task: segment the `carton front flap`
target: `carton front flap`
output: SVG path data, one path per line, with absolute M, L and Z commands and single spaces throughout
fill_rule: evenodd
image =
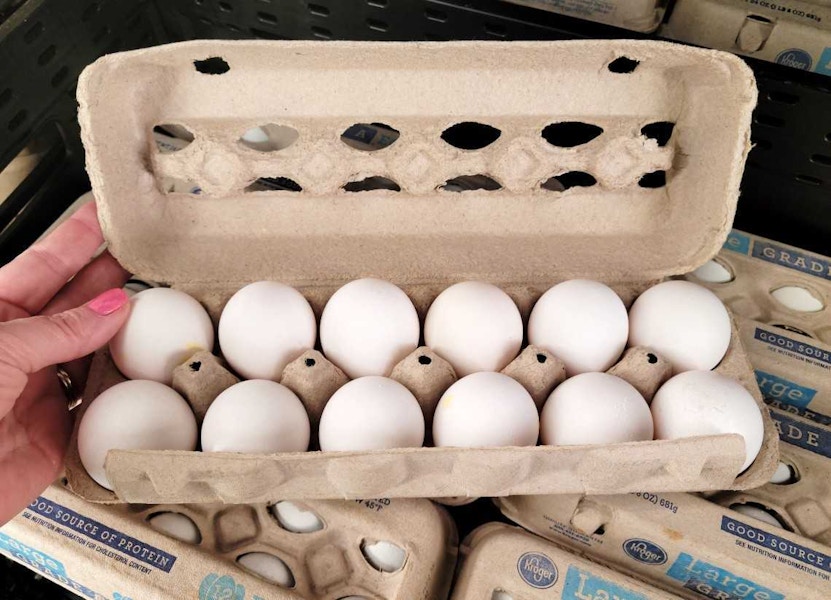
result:
M 725 53 L 659 42 L 615 41 L 410 43 L 195 41 L 105 56 L 84 71 L 78 86 L 79 112 L 88 170 L 111 251 L 132 273 L 167 283 L 234 282 L 273 279 L 296 285 L 339 282 L 371 274 L 400 283 L 477 279 L 498 282 L 549 282 L 576 276 L 612 281 L 643 281 L 692 270 L 716 254 L 731 226 L 749 140 L 750 115 L 757 96 L 752 74 L 740 59 Z M 398 131 L 400 136 L 388 147 L 373 151 L 341 140 L 344 131 Z M 179 150 L 157 150 L 152 129 L 163 124 L 194 140 Z M 485 189 L 457 192 L 441 188 L 449 181 L 468 175 L 487 175 Z M 444 132 L 463 122 L 458 131 L 499 133 L 490 145 L 474 136 L 460 142 Z M 391 180 L 394 190 L 346 191 L 377 176 Z M 284 134 L 278 150 L 263 151 L 259 137 L 277 129 Z M 462 180 L 462 188 L 484 179 Z

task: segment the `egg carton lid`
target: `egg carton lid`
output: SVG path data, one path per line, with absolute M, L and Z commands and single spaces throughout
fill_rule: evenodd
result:
M 295 285 L 339 282 L 370 275 L 401 283 L 475 279 L 496 282 L 551 282 L 577 276 L 610 281 L 647 281 L 692 270 L 716 254 L 728 232 L 734 215 L 757 92 L 750 69 L 732 54 L 655 41 L 595 40 L 555 42 L 374 43 L 370 42 L 193 41 L 104 56 L 85 69 L 78 84 L 79 115 L 88 170 L 110 251 L 126 268 L 144 278 L 169 283 L 225 283 L 272 279 Z M 382 123 L 401 134 L 392 145 L 371 153 L 343 144 L 341 134 L 354 125 Z M 296 142 L 283 149 L 263 153 L 239 141 L 246 131 L 269 123 L 296 130 Z M 456 148 L 441 137 L 451 126 L 473 122 L 498 129 L 498 139 L 482 149 Z M 157 152 L 152 128 L 166 123 L 186 128 L 195 139 L 178 152 Z M 488 175 L 500 189 L 452 192 L 440 188 L 445 182 L 467 175 Z M 394 181 L 401 191 L 347 192 L 343 185 L 379 175 Z M 286 178 L 303 190 L 245 191 L 250 183 L 263 178 Z M 171 178 L 192 182 L 200 193 L 165 192 L 160 183 Z M 540 186 L 553 177 L 563 192 Z

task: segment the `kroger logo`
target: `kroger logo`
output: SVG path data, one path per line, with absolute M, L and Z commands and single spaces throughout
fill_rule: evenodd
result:
M 635 560 L 642 563 L 650 565 L 660 565 L 666 563 L 667 559 L 667 554 L 661 547 L 649 541 L 636 538 L 624 541 L 623 548 L 625 553 Z
M 538 589 L 544 589 L 552 587 L 556 583 L 558 576 L 558 571 L 556 566 L 551 559 L 540 553 L 524 553 L 519 559 L 517 566 L 519 574 L 523 580 L 531 586 Z
M 811 70 L 812 58 L 810 54 L 802 49 L 787 49 L 776 56 L 775 62 L 793 68 L 804 70 Z

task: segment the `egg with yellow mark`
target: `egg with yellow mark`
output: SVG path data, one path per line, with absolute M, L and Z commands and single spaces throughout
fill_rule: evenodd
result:
M 135 294 L 130 300 L 131 308 L 127 321 L 111 341 L 109 347 L 114 362 L 121 373 L 130 379 L 152 380 L 169 385 L 172 379 L 173 370 L 196 352 L 202 350 L 212 350 L 214 342 L 214 328 L 208 313 L 197 300 L 183 292 L 169 288 L 151 288 Z

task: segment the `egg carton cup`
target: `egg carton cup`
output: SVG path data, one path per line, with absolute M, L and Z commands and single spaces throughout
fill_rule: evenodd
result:
M 596 599 L 671 600 L 677 597 L 569 552 L 550 542 L 516 527 L 501 523 L 486 523 L 467 536 L 460 548 L 460 564 L 450 600 L 539 600 L 555 598 L 581 600 Z
M 658 42 L 616 40 L 518 43 L 190 42 L 106 56 L 86 69 L 78 83 L 79 120 L 101 224 L 114 256 L 140 278 L 164 283 L 191 294 L 206 306 L 215 322 L 230 294 L 254 280 L 277 280 L 300 289 L 319 315 L 327 298 L 345 282 L 368 275 L 389 280 L 406 291 L 422 315 L 441 289 L 461 280 L 489 281 L 508 291 L 526 318 L 535 300 L 554 283 L 579 276 L 610 283 L 627 304 L 652 283 L 696 268 L 717 253 L 733 219 L 756 91 L 752 75 L 742 61 L 728 54 Z M 753 467 L 737 478 L 744 454 L 742 439 L 733 435 L 588 447 L 430 448 L 359 452 L 257 455 L 162 452 L 112 452 L 106 465 L 117 495 L 91 484 L 79 462 L 75 437 L 67 460 L 71 488 L 98 502 L 246 502 L 278 498 L 463 497 L 542 493 L 725 489 L 761 485 L 777 465 L 776 435 L 768 421 L 767 443 Z M 369 153 L 342 142 L 342 134 L 368 124 L 401 134 L 390 146 Z M 719 369 L 758 393 L 736 337 Z M 98 355 L 86 395 L 90 400 L 120 377 L 105 352 Z M 152 131 L 161 124 L 189 132 L 194 140 L 177 152 L 159 152 Z M 278 150 L 253 149 L 248 131 L 259 127 L 261 132 L 280 130 Z M 265 177 L 291 181 L 300 191 L 245 191 L 249 184 Z M 465 149 L 455 134 L 472 127 L 493 142 L 478 149 Z M 384 176 L 400 189 L 350 192 L 350 184 Z M 159 183 L 174 177 L 198 184 L 199 193 L 178 193 Z M 459 176 L 495 182 L 490 188 L 457 192 Z M 432 376 L 401 372 L 426 367 L 416 362 L 396 373 L 400 380 L 430 381 Z M 308 388 L 328 391 L 336 385 L 324 375 Z M 313 380 L 319 368 L 304 371 Z
M 32 568 L 82 597 L 163 600 L 171 598 L 206 598 L 290 600 L 336 600 L 354 595 L 367 600 L 442 600 L 448 596 L 458 552 L 456 527 L 444 509 L 429 501 L 379 498 L 356 501 L 319 501 L 295 503 L 294 508 L 305 512 L 302 523 L 269 505 L 128 505 L 106 506 L 87 503 L 56 482 L 2 528 L 0 551 Z M 162 526 L 157 517 L 188 519 L 189 527 Z M 288 569 L 264 570 L 264 556 L 279 558 Z M 379 542 L 398 551 L 383 555 L 371 551 Z M 260 558 L 259 566 L 239 559 L 246 556 Z M 322 528 L 304 533 L 296 529 L 309 530 L 315 520 Z M 290 587 L 274 583 L 277 578 Z
M 692 494 L 659 494 L 642 492 L 615 496 L 533 496 L 494 499 L 504 516 L 526 529 L 603 565 L 638 578 L 679 597 L 691 600 L 706 598 L 749 598 L 777 600 L 821 600 L 827 598 L 831 579 L 831 547 L 724 507 Z
M 706 281 L 694 272 L 684 276 L 689 280 L 706 286 L 719 296 L 737 317 L 742 342 L 755 370 L 761 391 L 769 404 L 826 425 L 831 425 L 831 298 L 831 258 L 740 231 L 735 230 L 730 233 L 722 249 L 714 259 L 721 282 Z M 791 306 L 813 310 L 796 310 L 775 297 L 774 292 L 784 289 L 795 292 L 802 303 Z
M 771 413 L 780 435 L 781 462 L 790 473 L 790 477 L 780 483 L 768 483 L 760 487 L 749 490 L 718 493 L 708 498 L 726 507 L 736 504 L 748 504 L 771 513 L 784 527 L 827 546 L 831 546 L 831 429 L 795 415 L 773 409 Z

